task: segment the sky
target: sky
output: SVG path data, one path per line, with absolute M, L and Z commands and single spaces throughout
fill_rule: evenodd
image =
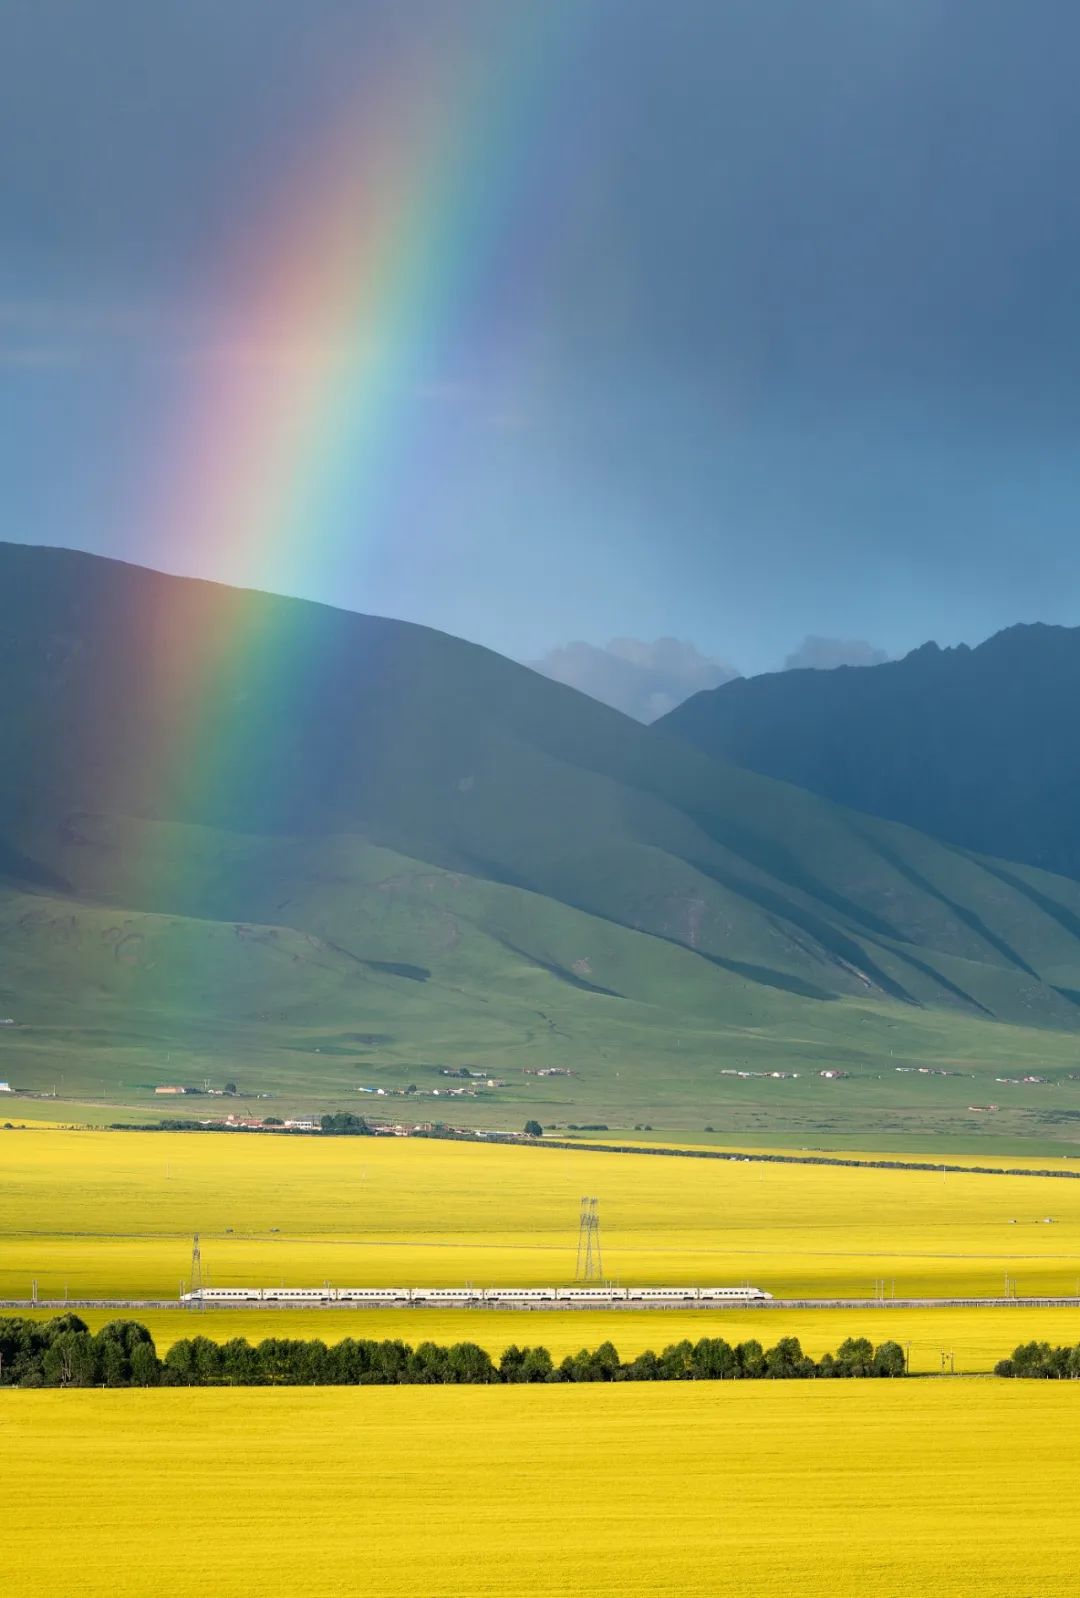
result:
M 124 0 L 6 0 L 0 75 L 0 453 L 7 538 L 67 546 L 428 623 L 528 661 L 563 659 L 580 645 L 641 669 L 682 647 L 686 671 L 754 672 L 844 659 L 895 656 L 927 640 L 974 643 L 1017 620 L 1080 624 L 1080 100 L 1075 85 L 1080 13 L 1051 0 L 591 0 Z

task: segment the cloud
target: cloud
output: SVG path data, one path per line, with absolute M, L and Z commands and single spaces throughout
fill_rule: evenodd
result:
M 735 666 L 703 655 L 692 643 L 672 638 L 662 638 L 647 642 L 631 638 L 616 638 L 602 648 L 579 640 L 552 650 L 540 660 L 529 663 L 541 674 L 577 689 L 641 721 L 650 723 L 699 690 L 714 688 L 740 675 Z
M 889 658 L 888 654 L 865 640 L 828 638 L 808 634 L 797 649 L 787 655 L 783 670 L 809 669 L 828 670 L 843 666 L 871 666 L 885 663 Z

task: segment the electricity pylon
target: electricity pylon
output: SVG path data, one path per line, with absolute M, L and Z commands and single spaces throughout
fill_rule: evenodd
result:
M 600 1235 L 600 1224 L 597 1198 L 583 1196 L 581 1202 L 576 1271 L 576 1280 L 588 1282 L 600 1282 L 603 1278 L 603 1272 Z

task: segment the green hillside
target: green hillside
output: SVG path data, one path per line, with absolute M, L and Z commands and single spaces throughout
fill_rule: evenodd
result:
M 1069 1081 L 1080 1039 L 1080 886 L 1030 868 L 1004 867 L 712 759 L 491 653 L 426 629 L 168 577 L 68 552 L 0 546 L 0 678 L 5 761 L 0 780 L 0 1011 L 20 1024 L 0 1031 L 0 1078 L 148 1104 L 155 1082 L 234 1078 L 285 1103 L 355 1103 L 360 1086 L 438 1086 L 440 1066 L 474 1065 L 506 1078 L 507 1088 L 458 1102 L 454 1118 L 517 1125 L 526 1106 L 548 1119 L 743 1125 L 812 1132 L 877 1125 L 983 1128 L 971 1074 L 1054 1076 L 1053 1089 L 996 1087 L 992 1130 L 1064 1138 L 1080 1094 Z M 896 1067 L 930 1061 L 963 1074 L 912 1081 Z M 725 1072 L 798 1070 L 798 1081 L 727 1076 Z M 577 1074 L 551 1080 L 524 1073 L 553 1064 Z M 826 1084 L 815 1073 L 836 1065 L 851 1076 Z

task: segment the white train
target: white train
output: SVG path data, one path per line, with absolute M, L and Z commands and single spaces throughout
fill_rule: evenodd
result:
M 569 1287 L 501 1288 L 379 1287 L 337 1288 L 328 1285 L 316 1288 L 271 1287 L 255 1288 L 208 1288 L 182 1294 L 180 1302 L 225 1305 L 235 1304 L 310 1305 L 339 1304 L 383 1306 L 463 1306 L 494 1305 L 530 1307 L 553 1303 L 573 1305 L 636 1304 L 642 1306 L 740 1304 L 771 1300 L 772 1295 L 755 1287 L 617 1287 L 594 1285 Z

